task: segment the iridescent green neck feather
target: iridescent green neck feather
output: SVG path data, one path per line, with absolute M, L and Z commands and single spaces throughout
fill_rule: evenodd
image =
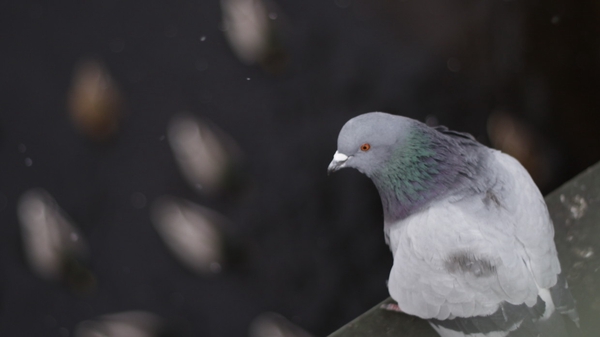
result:
M 394 221 L 404 218 L 425 206 L 431 201 L 442 195 L 461 178 L 460 173 L 470 171 L 468 164 L 460 154 L 450 149 L 461 147 L 448 146 L 447 142 L 452 141 L 437 131 L 424 125 L 412 129 L 405 139 L 393 149 L 389 159 L 376 171 L 371 176 L 381 196 L 386 221 Z

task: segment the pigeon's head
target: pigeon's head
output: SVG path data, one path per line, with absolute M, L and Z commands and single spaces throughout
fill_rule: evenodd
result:
M 415 121 L 411 119 L 399 116 L 378 112 L 372 112 L 357 116 L 351 119 L 345 124 L 340 132 L 338 139 L 338 148 L 334 155 L 333 159 L 328 168 L 328 173 L 334 172 L 342 168 L 349 167 L 357 169 L 362 173 L 370 177 L 387 163 L 393 154 L 395 149 L 399 148 L 407 137 Z

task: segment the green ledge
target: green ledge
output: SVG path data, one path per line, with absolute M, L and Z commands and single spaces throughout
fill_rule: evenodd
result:
M 555 228 L 555 239 L 563 271 L 567 276 L 570 289 L 577 302 L 581 326 L 580 330 L 581 336 L 600 336 L 600 162 L 548 195 L 546 200 Z M 437 333 L 424 320 L 404 314 L 387 311 L 380 308 L 382 304 L 394 302 L 389 298 L 384 301 L 330 335 L 330 337 L 383 337 L 387 336 L 402 337 L 438 337 Z

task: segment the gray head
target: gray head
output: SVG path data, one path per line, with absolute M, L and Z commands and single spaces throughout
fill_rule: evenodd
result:
M 469 136 L 441 128 L 435 129 L 413 119 L 379 112 L 373 112 L 360 115 L 348 121 L 343 127 L 338 138 L 338 149 L 328 168 L 329 173 L 348 167 L 357 169 L 372 179 L 380 194 L 382 200 L 386 221 L 393 221 L 406 216 L 438 197 L 455 188 L 468 184 L 463 177 L 473 177 L 480 164 L 480 145 Z
M 379 112 L 372 112 L 357 116 L 349 120 L 343 127 L 340 132 L 338 139 L 338 149 L 334 156 L 333 160 L 328 167 L 328 173 L 334 172 L 342 168 L 348 167 L 357 169 L 362 173 L 370 177 L 387 162 L 396 149 L 404 142 L 413 126 L 420 123 L 405 117 Z

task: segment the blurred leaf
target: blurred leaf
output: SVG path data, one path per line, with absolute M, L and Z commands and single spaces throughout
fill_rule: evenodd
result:
M 151 210 L 152 222 L 163 240 L 177 258 L 189 269 L 200 274 L 208 274 L 220 272 L 224 263 L 226 263 L 226 239 L 223 230 L 227 220 L 221 215 L 209 209 L 184 200 L 171 197 L 163 196 L 154 202 Z
M 18 211 L 26 257 L 33 271 L 41 277 L 48 280 L 63 280 L 74 290 L 86 290 L 95 284 L 95 279 L 89 270 L 85 268 L 82 262 L 88 255 L 88 247 L 81 233 L 67 216 L 59 207 L 49 193 L 41 189 L 33 189 L 24 193 L 19 200 Z
M 163 336 L 165 325 L 162 319 L 153 314 L 141 311 L 130 311 L 121 313 L 111 314 L 99 317 L 96 320 L 84 321 L 77 325 L 74 335 L 76 337 L 156 337 Z
M 281 21 L 281 9 L 274 10 L 275 5 L 261 0 L 221 0 L 221 4 L 225 34 L 234 52 L 241 61 L 247 64 L 254 64 L 258 63 L 267 71 L 274 74 L 279 74 L 284 71 L 289 60 L 289 55 L 283 47 L 277 27 L 274 23 L 277 19 Z
M 87 137 L 95 141 L 105 141 L 112 137 L 117 131 L 119 126 L 119 122 L 122 112 L 122 97 L 116 84 L 106 69 L 97 60 L 87 60 L 77 66 L 74 73 L 68 97 L 68 106 L 71 119 L 78 130 Z
M 241 159 L 241 153 L 237 145 L 230 137 L 214 125 L 196 118 L 188 114 L 182 114 L 172 118 L 168 126 L 168 139 L 176 160 L 183 175 L 194 190 L 211 195 L 218 194 L 226 190 L 235 189 L 241 181 L 240 163 Z
M 311 337 L 313 336 L 301 328 L 291 322 L 281 315 L 274 313 L 268 312 L 260 315 L 253 320 L 249 329 L 249 337 Z

